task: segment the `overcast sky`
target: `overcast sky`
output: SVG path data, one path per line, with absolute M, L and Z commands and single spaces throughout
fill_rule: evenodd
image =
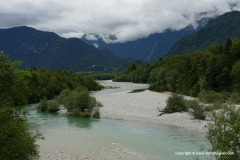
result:
M 195 21 L 202 17 L 210 17 L 215 15 L 219 15 L 232 10 L 240 10 L 240 4 L 239 0 L 0 0 L 0 27 L 3 28 L 24 25 L 47 31 L 52 31 L 64 37 L 81 37 L 85 33 L 96 33 L 100 34 L 107 33 L 118 33 L 118 40 L 122 42 L 139 38 L 145 37 L 152 33 L 161 32 L 168 28 L 175 30 L 183 28 L 189 25 L 189 24 L 196 25 Z

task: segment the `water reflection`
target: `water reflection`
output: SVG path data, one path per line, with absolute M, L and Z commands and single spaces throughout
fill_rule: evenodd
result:
M 68 123 L 69 125 L 81 128 L 88 128 L 88 129 L 92 127 L 92 124 L 93 120 L 89 118 L 83 118 L 69 115 L 67 116 L 66 117 L 67 121 L 68 119 Z

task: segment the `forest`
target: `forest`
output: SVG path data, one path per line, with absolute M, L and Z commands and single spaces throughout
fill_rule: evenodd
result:
M 150 64 L 145 64 L 139 65 L 133 64 L 128 67 L 125 71 L 115 76 L 114 81 L 124 81 L 138 83 L 150 83 L 150 90 L 157 91 L 168 91 L 196 97 L 202 93 L 207 91 L 213 93 L 217 93 L 219 92 L 224 93 L 233 92 L 239 94 L 240 88 L 240 39 L 234 39 L 232 40 L 228 39 L 225 45 L 220 45 L 218 44 L 210 46 L 208 49 L 201 51 L 196 51 L 192 53 L 183 55 L 176 55 L 168 57 L 162 58 L 155 62 Z

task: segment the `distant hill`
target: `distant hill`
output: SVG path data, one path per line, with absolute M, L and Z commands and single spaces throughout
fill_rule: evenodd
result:
M 210 20 L 208 24 L 197 32 L 184 38 L 183 38 L 173 45 L 168 54 L 168 55 L 179 54 L 189 53 L 197 50 L 201 50 L 204 49 L 213 44 L 223 44 L 228 40 L 226 39 L 240 38 L 240 12 L 238 11 L 233 11 L 224 14 L 214 19 Z
M 117 38 L 113 35 L 109 35 L 109 36 L 104 35 L 90 34 L 85 34 L 82 38 L 83 41 L 89 44 L 102 49 L 105 48 L 109 50 L 114 54 L 117 56 L 124 58 L 128 58 L 135 59 L 147 62 L 152 61 L 158 59 L 167 53 L 174 43 L 181 39 L 182 38 L 195 32 L 196 30 L 191 26 L 190 26 L 178 31 L 166 30 L 165 32 L 161 33 L 156 33 L 149 36 L 145 38 L 140 39 L 123 43 L 108 43 L 105 41 L 111 41 L 111 39 L 115 40 Z
M 110 52 L 106 50 L 100 50 L 83 42 L 83 41 L 77 38 L 71 38 L 67 39 L 59 36 L 56 33 L 40 31 L 33 28 L 22 26 L 24 27 L 18 27 L 6 29 L 0 29 L 0 50 L 2 50 L 9 55 L 9 57 L 15 60 L 19 60 L 23 61 L 21 68 L 32 67 L 49 69 L 54 70 L 69 70 L 78 71 L 109 70 L 113 70 L 122 66 L 124 62 L 119 58 L 114 55 Z

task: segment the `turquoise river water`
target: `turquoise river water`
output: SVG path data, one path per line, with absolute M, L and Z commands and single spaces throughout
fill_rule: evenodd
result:
M 203 155 L 195 155 L 199 153 L 203 154 L 210 149 L 210 144 L 206 139 L 204 134 L 186 130 L 181 128 L 158 124 L 142 123 L 104 119 L 88 119 L 59 114 L 39 113 L 34 110 L 34 105 L 31 105 L 28 119 L 34 130 L 39 130 L 44 136 L 45 140 L 39 140 L 37 142 L 40 146 L 40 153 L 42 157 L 49 154 L 56 154 L 63 153 L 69 155 L 82 155 L 86 157 L 90 157 L 93 159 L 133 159 L 166 160 L 193 160 L 198 159 L 202 160 L 209 159 L 215 159 L 211 156 Z M 102 94 L 112 92 L 115 90 L 104 90 L 95 94 Z M 120 91 L 119 89 L 115 89 L 116 91 Z

